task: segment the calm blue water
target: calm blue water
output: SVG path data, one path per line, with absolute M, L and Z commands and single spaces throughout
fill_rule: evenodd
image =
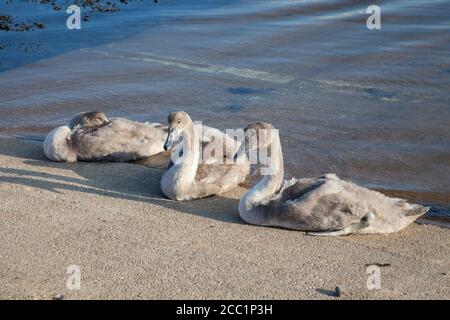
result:
M 82 29 L 69 31 L 65 26 L 67 15 L 64 10 L 54 11 L 51 6 L 21 1 L 0 4 L 0 15 L 9 14 L 19 21 L 43 21 L 45 29 L 26 32 L 0 32 L 0 121 L 0 134 L 42 137 L 50 128 L 64 122 L 78 111 L 99 110 L 114 116 L 125 116 L 140 120 L 163 121 L 171 110 L 186 110 L 196 119 L 223 129 L 243 126 L 256 120 L 266 120 L 280 128 L 288 175 L 311 176 L 331 172 L 371 187 L 422 203 L 434 205 L 434 214 L 449 215 L 450 200 L 450 1 L 394 0 L 376 2 L 381 8 L 381 30 L 367 30 L 365 10 L 373 1 L 305 1 L 283 0 L 187 1 L 168 0 L 157 3 L 150 1 L 132 1 L 127 5 L 119 4 L 120 11 L 112 13 L 92 13 L 85 7 L 81 12 L 91 18 L 88 22 L 82 21 Z M 72 1 L 55 1 L 63 7 Z

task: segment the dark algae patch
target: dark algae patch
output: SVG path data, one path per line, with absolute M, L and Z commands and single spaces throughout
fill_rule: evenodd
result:
M 45 28 L 45 25 L 41 22 L 28 22 L 16 23 L 13 18 L 9 15 L 0 15 L 0 30 L 7 31 L 13 31 L 20 32 L 33 30 L 37 29 L 41 29 Z
M 52 57 L 63 53 L 110 42 L 112 40 L 123 39 L 155 25 L 157 15 L 164 3 L 170 4 L 170 1 L 159 1 L 157 5 L 151 0 L 4 0 L 0 0 L 0 72 L 9 69 L 35 61 Z M 75 12 L 65 12 L 72 4 L 80 7 L 81 30 L 67 28 L 66 21 Z M 145 11 L 148 15 L 140 14 Z
M 5 15 L 1 15 L 0 18 L 0 30 L 2 30 L 9 31 L 11 27 L 12 23 L 12 18 L 9 16 Z
M 49 6 L 54 11 L 60 11 L 72 5 L 76 5 L 80 7 L 83 13 L 82 20 L 85 22 L 91 21 L 91 13 L 111 13 L 120 11 L 121 7 L 127 5 L 132 2 L 149 3 L 157 3 L 162 2 L 155 0 L 21 0 L 20 3 L 29 3 L 30 9 L 32 11 L 34 5 L 39 4 Z M 20 16 L 5 15 L 0 13 L 0 31 L 14 31 L 18 32 L 38 30 L 46 27 L 44 23 L 40 21 L 21 21 Z M 11 5 L 20 1 L 19 0 L 6 0 L 5 5 Z

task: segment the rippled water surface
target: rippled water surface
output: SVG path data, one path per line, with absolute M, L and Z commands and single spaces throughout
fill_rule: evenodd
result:
M 7 14 L 20 21 L 42 21 L 46 28 L 25 32 L 0 32 L 0 134 L 41 138 L 51 128 L 66 121 L 76 112 L 96 109 L 114 116 L 124 116 L 139 120 L 164 121 L 170 111 L 184 109 L 195 119 L 223 129 L 243 126 L 258 119 L 268 121 L 280 128 L 288 175 L 311 176 L 331 172 L 387 193 L 434 206 L 432 215 L 449 215 L 450 196 L 450 1 L 400 0 L 378 1 L 382 11 L 382 30 L 367 30 L 365 9 L 374 1 L 300 1 L 288 0 L 184 1 L 170 0 L 158 2 L 130 0 L 128 5 L 119 2 L 117 12 L 90 12 L 90 8 L 81 8 L 90 21 L 82 21 L 82 29 L 69 31 L 66 27 L 65 1 L 59 1 L 63 10 L 53 10 L 52 6 L 24 1 L 0 2 L 0 15 Z

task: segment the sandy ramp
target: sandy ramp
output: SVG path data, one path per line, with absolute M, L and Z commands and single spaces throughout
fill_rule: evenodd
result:
M 305 236 L 304 233 L 245 225 L 237 214 L 238 197 L 244 190 L 238 190 L 225 196 L 185 203 L 177 203 L 163 198 L 159 186 L 162 170 L 130 164 L 102 164 L 88 163 L 62 164 L 49 162 L 44 159 L 40 146 L 9 139 L 0 139 L 0 298 L 50 299 L 60 293 L 67 299 L 95 298 L 332 298 L 332 292 L 337 285 L 345 292 L 342 298 L 450 298 L 450 230 L 432 226 L 415 224 L 398 234 L 387 236 L 354 236 L 330 239 Z M 385 264 L 381 269 L 382 290 L 367 290 L 366 265 L 374 263 Z M 81 290 L 67 290 L 66 285 L 66 268 L 70 265 L 79 265 L 81 272 Z

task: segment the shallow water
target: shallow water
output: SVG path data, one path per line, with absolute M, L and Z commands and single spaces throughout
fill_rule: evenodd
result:
M 0 3 L 0 15 L 9 14 L 19 19 L 45 22 L 46 29 L 26 32 L 0 32 L 0 90 L 0 134 L 40 138 L 51 128 L 68 120 L 75 112 L 100 109 L 112 116 L 124 116 L 139 120 L 164 121 L 169 112 L 182 109 L 190 113 L 193 118 L 223 129 L 240 127 L 257 120 L 267 120 L 280 129 L 288 176 L 312 176 L 330 172 L 390 194 L 433 206 L 432 215 L 450 216 L 450 16 L 450 1 L 400 0 L 378 1 L 382 11 L 382 30 L 367 30 L 365 10 L 373 1 L 305 1 L 283 0 L 189 1 L 168 0 L 157 3 L 130 0 L 128 5 L 119 4 L 120 11 L 112 13 L 92 13 L 88 22 L 82 21 L 82 29 L 69 31 L 65 26 L 66 12 L 53 10 L 47 5 L 17 1 L 12 4 Z

